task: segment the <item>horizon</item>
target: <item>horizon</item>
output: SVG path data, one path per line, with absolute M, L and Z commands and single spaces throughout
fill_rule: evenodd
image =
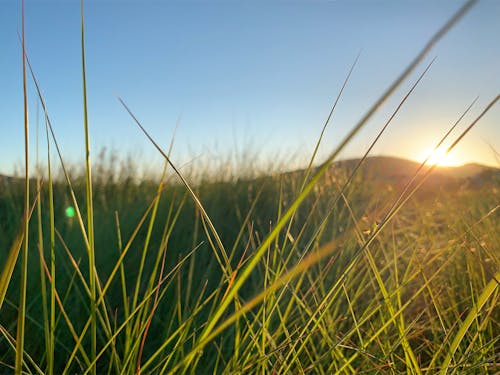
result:
M 196 169 L 189 167 L 188 177 L 196 176 L 204 178 L 209 177 L 222 177 L 221 170 L 224 170 L 223 176 L 230 178 L 257 178 L 279 174 L 284 174 L 305 171 L 306 167 L 292 168 L 283 167 L 255 168 L 246 168 L 240 169 L 228 161 L 223 168 L 217 169 L 200 168 Z M 478 172 L 473 172 L 465 177 L 471 177 L 486 170 L 496 170 L 500 171 L 500 167 L 484 164 L 472 162 L 459 165 L 446 165 L 434 164 L 428 162 L 424 164 L 426 168 L 435 167 L 434 173 L 439 174 L 439 171 L 456 171 L 452 173 L 472 167 L 478 167 L 482 169 Z M 94 168 L 93 178 L 99 178 L 104 177 L 110 172 L 107 168 L 110 166 L 109 163 L 112 159 L 119 164 L 121 173 L 123 170 L 123 166 L 127 163 L 127 159 L 115 159 L 116 155 L 106 154 L 105 157 L 94 164 Z M 145 181 L 151 181 L 160 177 L 161 171 L 155 168 L 144 168 L 144 164 L 133 164 L 139 168 L 136 169 L 134 175 L 136 182 Z M 395 156 L 378 154 L 368 156 L 364 161 L 386 159 L 403 162 L 415 167 L 419 166 L 423 162 L 415 160 Z M 77 165 L 73 164 L 64 163 L 70 171 L 70 177 L 81 176 L 84 174 L 85 166 L 84 164 Z M 30 179 L 34 180 L 39 176 L 43 178 L 47 177 L 47 166 L 42 164 L 37 168 L 33 168 L 30 173 Z M 19 170 L 12 174 L 5 174 L 0 172 L 0 178 L 24 179 L 21 166 L 19 166 Z M 335 161 L 331 166 L 352 162 L 358 162 L 361 158 L 342 158 Z M 56 180 L 61 178 L 64 183 L 63 171 L 58 165 L 56 170 L 51 172 L 56 176 Z M 171 177 L 176 177 L 175 172 L 168 168 Z M 312 165 L 314 169 L 319 167 L 319 162 Z M 199 170 L 204 170 L 205 174 L 197 175 Z M 120 172 L 116 176 L 120 179 Z M 100 176 L 103 172 L 105 176 Z M 181 174 L 183 169 L 181 165 Z
M 285 157 L 289 170 L 306 166 L 324 122 L 351 66 L 360 51 L 360 57 L 328 127 L 316 161 L 320 163 L 405 67 L 426 41 L 462 4 L 453 3 L 325 3 L 206 3 L 106 2 L 86 1 L 85 6 L 86 51 L 92 160 L 104 149 L 119 151 L 121 157 L 143 159 L 155 169 L 161 166 L 162 158 L 140 132 L 115 97 L 121 96 L 156 140 L 166 149 L 178 121 L 179 125 L 172 160 L 179 166 L 195 158 L 214 160 L 244 158 L 245 154 L 253 155 L 258 166 Z M 498 93 L 500 78 L 495 62 L 500 60 L 500 49 L 494 38 L 500 31 L 495 15 L 500 13 L 500 2 L 484 1 L 477 4 L 433 49 L 425 60 L 386 103 L 341 155 L 340 160 L 360 157 L 410 87 L 434 57 L 436 61 L 400 111 L 370 155 L 394 156 L 419 162 L 479 94 L 479 100 L 446 144 L 451 143 Z M 84 158 L 79 28 L 80 6 L 76 3 L 26 0 L 26 37 L 27 53 L 41 87 L 65 161 L 77 165 Z M 17 35 L 21 25 L 21 6 L 16 2 L 0 2 L 0 54 L 2 63 L 0 109 L 3 115 L 0 121 L 0 174 L 11 175 L 23 159 L 22 54 Z M 475 163 L 498 168 L 498 151 L 500 147 L 500 112 L 494 107 L 459 144 L 447 161 L 436 159 L 436 163 L 461 165 Z M 35 165 L 37 124 L 40 124 L 40 156 L 45 159 L 44 131 L 33 84 L 28 77 L 30 129 L 30 164 Z

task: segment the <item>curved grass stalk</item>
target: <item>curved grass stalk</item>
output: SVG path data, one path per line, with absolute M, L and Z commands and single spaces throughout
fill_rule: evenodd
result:
M 187 189 L 207 224 L 218 248 L 218 252 L 213 246 L 214 253 L 221 268 L 225 275 L 228 282 L 231 278 L 231 275 L 233 271 L 225 248 L 210 218 L 198 197 L 184 177 L 173 163 L 169 157 L 154 140 L 149 134 L 129 108 L 121 98 L 117 98 L 132 118 L 137 125 L 172 168 L 178 177 L 181 179 L 182 183 Z M 210 233 L 207 231 L 207 236 L 211 239 Z M 223 263 L 220 257 L 221 255 L 224 261 Z
M 157 189 L 158 200 L 157 198 L 152 210 L 146 234 L 146 238 L 144 242 L 141 258 L 138 271 L 134 293 L 132 301 L 132 305 L 131 309 L 134 310 L 137 303 L 142 276 L 151 237 L 155 221 L 157 215 L 158 207 L 160 201 L 159 197 L 160 197 L 163 190 L 163 182 L 166 175 L 168 164 L 169 163 L 165 162 L 159 182 Z M 168 152 L 169 157 L 173 148 L 175 136 L 179 123 L 178 121 L 177 123 L 172 136 Z

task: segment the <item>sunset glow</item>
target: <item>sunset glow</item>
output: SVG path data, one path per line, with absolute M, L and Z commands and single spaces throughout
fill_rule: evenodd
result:
M 457 166 L 461 164 L 457 157 L 454 155 L 453 151 L 447 153 L 445 147 L 440 147 L 435 150 L 428 150 L 424 153 L 422 155 L 419 159 L 420 162 L 424 162 L 428 158 L 426 165 L 451 166 Z

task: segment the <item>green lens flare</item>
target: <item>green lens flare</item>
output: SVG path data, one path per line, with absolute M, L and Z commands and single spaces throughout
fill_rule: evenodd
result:
M 65 215 L 69 218 L 71 218 L 75 216 L 75 210 L 72 206 L 68 206 L 65 210 Z

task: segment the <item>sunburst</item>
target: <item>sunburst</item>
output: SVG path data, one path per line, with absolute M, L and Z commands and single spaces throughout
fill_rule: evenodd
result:
M 435 149 L 428 150 L 424 153 L 422 155 L 419 160 L 422 162 L 427 159 L 426 165 L 433 165 L 449 167 L 452 166 L 458 166 L 460 163 L 458 159 L 454 156 L 453 152 L 447 153 L 445 147 L 440 147 L 434 150 Z

